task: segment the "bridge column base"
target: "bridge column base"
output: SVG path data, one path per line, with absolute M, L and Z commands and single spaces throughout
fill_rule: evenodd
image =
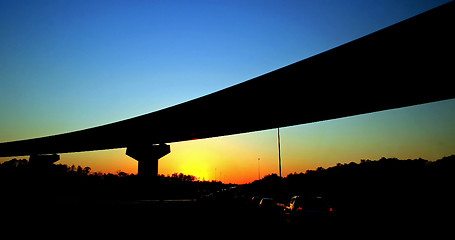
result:
M 29 162 L 33 169 L 44 169 L 48 168 L 56 162 L 60 160 L 60 156 L 56 154 L 49 155 L 39 154 L 32 154 L 31 156 L 30 154 Z
M 126 155 L 127 155 L 138 161 L 138 175 L 146 177 L 153 177 L 158 175 L 158 160 L 169 153 L 170 153 L 170 146 L 165 144 L 161 144 L 157 145 L 134 145 L 127 147 L 126 151 Z

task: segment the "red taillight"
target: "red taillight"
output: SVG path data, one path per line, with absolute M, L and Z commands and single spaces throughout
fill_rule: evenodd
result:
M 297 210 L 299 211 L 303 210 L 302 207 L 298 207 Z
M 334 210 L 331 208 L 329 208 L 329 212 L 332 212 Z

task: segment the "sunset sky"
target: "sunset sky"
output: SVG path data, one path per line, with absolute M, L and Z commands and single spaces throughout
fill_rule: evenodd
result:
M 2 0 L 0 6 L 0 142 L 4 142 L 45 136 L 84 129 L 134 117 L 193 99 L 247 80 L 325 51 L 418 14 L 447 2 L 435 0 L 381 0 L 247 1 L 50 1 Z M 283 175 L 348 162 L 385 157 L 438 159 L 455 153 L 455 99 L 440 102 L 290 127 L 281 128 Z M 159 160 L 159 174 L 186 173 L 207 180 L 217 179 L 229 183 L 248 183 L 258 178 L 258 166 L 262 176 L 278 172 L 277 129 L 171 144 L 171 153 Z M 137 173 L 137 161 L 125 155 L 125 148 L 92 152 L 62 154 L 60 163 L 90 166 L 92 171 Z M 6 161 L 10 158 L 0 158 L 0 162 Z

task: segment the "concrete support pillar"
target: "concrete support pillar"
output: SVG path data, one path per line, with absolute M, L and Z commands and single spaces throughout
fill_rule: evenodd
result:
M 47 168 L 59 160 L 60 160 L 60 156 L 56 154 L 48 155 L 34 154 L 30 156 L 29 161 L 30 164 L 32 168 L 37 169 Z
M 162 157 L 170 153 L 170 146 L 165 144 L 161 144 L 157 145 L 136 145 L 128 146 L 126 150 L 126 155 L 127 155 L 138 161 L 138 176 L 152 177 L 158 175 L 158 160 Z

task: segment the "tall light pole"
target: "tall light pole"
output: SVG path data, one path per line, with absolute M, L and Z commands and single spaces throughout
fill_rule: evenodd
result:
M 260 158 L 258 158 L 258 180 L 260 180 Z
M 278 127 L 278 145 L 279 161 L 279 174 L 280 178 L 282 177 L 281 170 L 281 154 L 280 139 L 280 130 Z

